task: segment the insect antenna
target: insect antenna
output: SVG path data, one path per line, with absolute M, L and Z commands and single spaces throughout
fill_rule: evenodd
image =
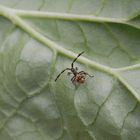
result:
M 75 58 L 71 64 L 71 67 L 74 68 L 74 64 L 75 62 L 78 58 L 78 57 L 84 53 L 84 51 L 80 53 L 79 53 L 77 57 Z
M 69 68 L 65 68 L 67 69 L 62 70 L 60 74 L 56 77 L 55 81 L 57 81 L 57 80 L 60 76 L 60 75 L 66 71 L 67 70 L 72 70 Z

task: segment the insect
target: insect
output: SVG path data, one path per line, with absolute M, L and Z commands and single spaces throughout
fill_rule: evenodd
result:
M 56 81 L 57 81 L 61 74 L 65 72 L 65 71 L 69 71 L 68 74 L 69 75 L 73 74 L 73 78 L 72 76 L 71 80 L 74 85 L 79 84 L 83 84 L 85 81 L 86 75 L 90 76 L 88 77 L 95 77 L 93 75 L 89 75 L 88 73 L 84 71 L 79 71 L 78 73 L 78 68 L 73 66 L 75 65 L 74 64 L 78 58 L 79 57 L 85 52 L 82 52 L 78 54 L 76 58 L 72 61 L 71 66 L 71 68 L 67 68 L 61 71 L 60 74 L 59 73 L 55 80 Z

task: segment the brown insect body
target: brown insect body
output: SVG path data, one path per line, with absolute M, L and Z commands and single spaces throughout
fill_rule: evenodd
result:
M 91 75 L 90 75 L 87 73 L 83 71 L 78 72 L 78 68 L 76 66 L 74 69 L 74 63 L 78 58 L 78 57 L 84 53 L 85 52 L 82 52 L 79 54 L 78 55 L 73 61 L 71 65 L 71 68 L 67 68 L 61 71 L 61 73 L 56 77 L 55 81 L 57 81 L 57 80 L 60 76 L 60 75 L 66 71 L 67 70 L 71 71 L 67 73 L 69 74 L 67 75 L 69 75 L 73 74 L 73 78 L 72 76 L 71 80 L 74 85 L 79 84 L 83 84 L 85 82 L 85 78 L 87 74 L 89 77 L 95 77 Z
M 85 82 L 85 75 L 77 74 L 78 75 L 74 76 L 74 80 L 72 80 L 82 84 L 83 83 Z

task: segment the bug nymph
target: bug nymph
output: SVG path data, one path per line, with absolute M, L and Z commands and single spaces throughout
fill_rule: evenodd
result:
M 79 71 L 78 73 L 78 69 L 76 66 L 74 69 L 74 64 L 78 58 L 80 56 L 85 52 L 82 52 L 78 54 L 76 58 L 72 61 L 71 66 L 71 68 L 67 68 L 61 71 L 61 73 L 56 77 L 55 81 L 57 81 L 57 80 L 60 76 L 60 75 L 66 71 L 69 71 L 68 74 L 69 75 L 73 74 L 73 78 L 72 76 L 71 80 L 74 85 L 79 84 L 83 84 L 85 81 L 86 75 L 90 76 L 89 77 L 95 77 L 91 75 L 89 75 L 87 72 L 83 71 Z

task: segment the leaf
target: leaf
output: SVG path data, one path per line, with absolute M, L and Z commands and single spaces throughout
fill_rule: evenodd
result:
M 111 0 L 106 1 L 102 0 L 79 0 L 71 1 L 53 0 L 49 1 L 45 0 L 24 0 L 20 1 L 16 0 L 0 1 L 0 80 L 0 139 L 3 140 L 91 140 L 138 140 L 140 136 L 140 57 L 140 15 L 139 0 L 130 1 L 126 0 L 113 1 Z M 83 55 L 79 57 L 75 64 L 79 69 L 94 75 L 94 78 L 87 78 L 85 83 L 76 89 L 69 79 L 72 78 L 64 74 L 55 83 L 54 78 L 64 69 L 70 66 L 73 59 L 82 51 L 86 51 Z

